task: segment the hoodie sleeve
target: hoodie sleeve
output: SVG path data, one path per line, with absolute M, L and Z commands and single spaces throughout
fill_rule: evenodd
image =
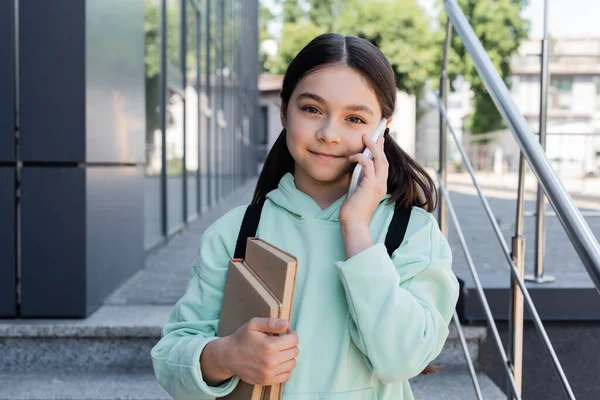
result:
M 345 291 L 351 318 L 350 333 L 354 341 L 363 354 L 370 369 L 383 383 L 407 380 L 419 374 L 427 365 L 439 355 L 448 336 L 448 327 L 458 298 L 459 288 L 457 280 L 451 269 L 452 258 L 450 249 L 433 216 L 420 209 L 413 209 L 404 241 L 390 258 L 384 245 L 379 243 L 347 260 L 335 264 Z
M 166 325 L 163 329 L 161 338 L 151 351 L 153 366 L 156 377 L 161 386 L 176 400 L 200 400 L 226 396 L 234 390 L 239 381 L 239 377 L 235 376 L 218 386 L 210 386 L 205 382 L 201 372 L 200 355 L 207 344 L 217 339 L 216 333 L 219 319 L 228 263 L 233 252 L 237 233 L 246 208 L 237 208 L 224 216 L 209 228 L 201 238 L 197 258 L 193 265 L 188 285 L 185 294 L 176 304 Z

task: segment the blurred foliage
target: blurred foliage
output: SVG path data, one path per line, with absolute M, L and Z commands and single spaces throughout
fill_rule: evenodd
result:
M 300 49 L 318 34 L 325 32 L 335 32 L 362 37 L 377 45 L 388 58 L 395 72 L 398 88 L 419 97 L 428 79 L 436 86 L 439 80 L 446 19 L 441 0 L 436 3 L 440 11 L 436 20 L 432 22 L 417 0 L 302 0 L 274 0 L 282 9 L 281 15 L 276 15 L 261 4 L 260 38 L 275 39 L 267 33 L 267 26 L 272 21 L 278 21 L 283 24 L 278 43 L 278 52 L 271 60 L 266 54 L 262 54 L 261 71 L 281 75 Z M 527 4 L 527 0 L 458 0 L 459 4 L 501 76 L 507 82 L 510 75 L 510 63 L 522 40 L 527 37 L 529 22 L 520 16 L 523 7 Z M 468 127 L 473 133 L 487 132 L 503 127 L 503 122 L 476 71 L 472 61 L 456 33 L 453 37 L 448 68 L 451 81 L 461 74 L 469 82 L 474 93 L 474 111 L 469 119 Z
M 527 4 L 527 0 L 457 0 L 460 6 L 495 67 L 503 80 L 508 86 L 511 73 L 511 60 L 516 53 L 522 41 L 527 38 L 529 29 L 529 21 L 522 18 L 520 14 L 522 10 Z M 452 82 L 457 75 L 462 75 L 469 82 L 474 93 L 473 104 L 474 109 L 467 123 L 467 129 L 473 133 L 482 133 L 494 131 L 505 127 L 503 120 L 487 91 L 476 70 L 471 57 L 467 52 L 462 41 L 455 33 L 452 39 L 452 49 L 448 61 L 448 73 Z M 446 15 L 442 12 L 439 16 L 440 25 L 439 46 L 443 46 L 445 33 Z M 437 66 L 441 66 L 442 52 L 440 52 L 436 61 Z
M 301 7 L 297 0 L 285 0 L 281 3 L 283 7 L 283 25 L 277 54 L 266 72 L 282 74 L 300 49 L 316 36 L 329 31 L 356 36 L 369 40 L 381 49 L 388 58 L 394 70 L 399 88 L 410 93 L 418 93 L 423 87 L 426 80 L 431 74 L 436 57 L 435 36 L 423 9 L 418 5 L 417 0 L 382 0 L 365 2 L 358 0 L 307 0 L 308 9 Z

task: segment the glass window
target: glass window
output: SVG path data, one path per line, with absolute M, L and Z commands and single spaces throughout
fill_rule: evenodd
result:
M 181 67 L 182 63 L 181 46 L 181 28 L 182 24 L 181 17 L 182 10 L 181 5 L 182 0 L 167 0 L 166 9 L 167 7 L 167 59 L 170 64 L 176 66 Z
M 559 76 L 557 77 L 552 77 L 550 86 L 561 92 L 571 92 L 572 88 L 573 81 L 573 77 Z
M 169 90 L 169 96 L 167 100 L 166 119 L 166 162 L 167 184 L 167 219 L 168 233 L 171 233 L 183 223 L 183 164 L 184 142 L 184 107 L 185 103 L 183 98 L 179 93 Z
M 209 149 L 209 136 L 211 123 L 210 114 L 210 103 L 208 87 L 209 87 L 207 80 L 209 76 L 206 69 L 209 68 L 209 42 L 210 38 L 209 34 L 208 15 L 207 11 L 208 3 L 206 0 L 200 0 L 199 5 L 201 19 L 200 28 L 201 35 L 200 46 L 200 94 L 199 98 L 200 116 L 200 136 L 199 140 L 200 156 L 200 202 L 202 213 L 209 208 L 209 158 L 210 154 Z
M 212 111 L 212 117 L 210 122 L 209 149 L 210 154 L 209 158 L 210 184 L 210 188 L 209 192 L 211 196 L 210 203 L 215 204 L 220 197 L 219 195 L 220 183 L 219 179 L 220 173 L 219 165 L 220 157 L 220 134 L 217 122 L 220 105 L 220 88 L 218 76 L 218 72 L 220 64 L 220 37 L 219 15 L 220 13 L 219 0 L 207 0 L 209 3 L 209 19 L 210 39 L 209 60 L 210 72 L 209 79 L 210 107 Z
M 223 165 L 224 191 L 225 195 L 229 194 L 233 189 L 233 121 L 231 120 L 233 111 L 232 71 L 233 67 L 233 36 L 231 31 L 233 22 L 232 19 L 232 0 L 223 0 L 223 25 L 223 65 L 221 71 L 223 86 L 223 118 L 224 128 L 222 132 L 224 144 L 223 153 L 224 167 Z
M 161 11 L 160 0 L 145 0 L 145 86 L 146 108 L 146 157 L 144 187 L 144 206 L 145 236 L 144 245 L 147 250 L 163 239 L 162 217 L 161 175 L 162 169 L 162 141 L 160 99 L 160 43 L 161 39 L 160 20 Z
M 551 78 L 549 91 L 550 103 L 550 107 L 557 109 L 570 109 L 572 104 L 572 94 L 573 76 L 555 76 Z
M 197 85 L 198 71 L 198 25 L 199 21 L 197 12 L 191 1 L 186 8 L 186 45 L 187 49 L 186 54 L 186 87 L 185 91 L 186 121 L 186 126 L 185 130 L 186 136 L 186 164 L 187 186 L 187 217 L 189 218 L 198 214 L 198 173 L 199 167 L 198 140 L 198 110 L 199 110 Z

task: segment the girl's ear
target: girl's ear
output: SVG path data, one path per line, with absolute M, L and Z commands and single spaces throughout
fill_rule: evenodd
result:
M 392 122 L 392 118 L 390 118 L 388 120 L 387 119 L 386 128 L 390 128 L 389 127 Z

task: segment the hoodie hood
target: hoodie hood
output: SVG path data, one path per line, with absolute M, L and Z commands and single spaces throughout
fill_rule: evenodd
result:
M 277 189 L 272 191 L 267 194 L 267 198 L 278 206 L 286 210 L 298 218 L 303 219 L 315 219 L 334 222 L 339 222 L 339 214 L 342 204 L 346 197 L 346 193 L 325 209 L 321 208 L 312 197 L 298 189 L 295 184 L 294 176 L 288 172 L 281 179 Z
M 278 188 L 268 193 L 266 198 L 282 208 L 286 210 L 298 218 L 303 219 L 315 219 L 333 222 L 339 222 L 339 214 L 342 205 L 348 194 L 343 195 L 328 207 L 322 210 L 312 197 L 298 189 L 295 184 L 294 176 L 288 172 L 281 178 Z M 381 201 L 387 201 L 391 196 L 387 194 Z

